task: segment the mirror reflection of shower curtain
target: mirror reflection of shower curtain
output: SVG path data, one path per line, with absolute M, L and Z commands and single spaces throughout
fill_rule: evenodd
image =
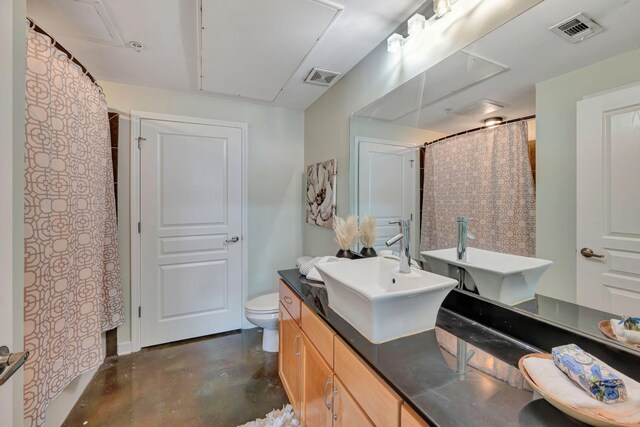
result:
M 528 149 L 527 122 L 521 121 L 515 123 L 502 125 L 458 136 L 428 145 L 425 150 L 424 183 L 421 238 L 421 250 L 432 250 L 456 247 L 457 241 L 456 217 L 464 215 L 470 217 L 469 228 L 478 238 L 469 242 L 469 246 L 494 251 L 525 256 L 535 256 L 535 190 Z
M 24 394 L 25 426 L 44 426 L 47 405 L 77 376 L 101 364 L 104 359 L 101 332 L 119 326 L 124 319 L 117 239 L 117 226 L 106 100 L 101 91 L 65 54 L 53 46 L 50 38 L 30 29 L 27 36 L 25 178 L 25 245 L 24 286 L 25 298 L 24 317 L 25 349 L 32 353 L 25 365 Z

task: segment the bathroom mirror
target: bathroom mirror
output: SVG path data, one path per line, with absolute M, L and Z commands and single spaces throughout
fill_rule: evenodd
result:
M 411 254 L 428 270 L 464 280 L 464 290 L 602 338 L 601 322 L 624 315 L 640 315 L 640 185 L 640 106 L 640 28 L 633 18 L 640 15 L 640 2 L 625 0 L 546 0 L 352 114 L 350 121 L 350 211 L 354 216 L 376 216 L 378 237 L 374 249 L 386 250 L 385 241 L 399 232 L 397 226 L 388 222 L 401 217 L 411 219 Z M 399 49 L 389 55 L 407 56 L 416 50 Z M 406 26 L 396 31 L 406 36 Z

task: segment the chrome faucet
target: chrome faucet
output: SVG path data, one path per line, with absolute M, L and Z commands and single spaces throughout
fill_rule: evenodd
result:
M 475 235 L 468 230 L 468 224 L 469 218 L 465 216 L 457 217 L 458 232 L 457 247 L 457 260 L 462 261 L 467 261 L 467 239 L 475 239 Z
M 475 235 L 468 231 L 468 222 L 469 218 L 465 216 L 457 217 L 458 232 L 457 249 L 457 260 L 467 262 L 467 238 L 475 239 Z M 465 281 L 466 271 L 463 267 L 458 267 L 459 278 L 458 283 L 458 289 L 465 289 Z
M 411 220 L 407 219 L 400 219 L 396 221 L 390 221 L 389 224 L 399 224 L 401 233 L 386 241 L 386 246 L 389 247 L 401 240 L 400 256 L 399 263 L 400 261 L 399 272 L 402 273 L 411 273 L 410 260 L 410 228 Z

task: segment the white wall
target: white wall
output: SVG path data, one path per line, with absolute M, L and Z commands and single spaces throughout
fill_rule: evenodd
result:
M 25 25 L 25 0 L 5 0 L 0 5 L 0 55 L 3 59 L 0 64 L 0 127 L 3 131 L 0 135 L 0 194 L 2 198 L 0 205 L 0 294 L 0 345 L 8 345 L 12 351 L 21 351 L 23 347 L 23 245 L 24 131 Z M 19 426 L 23 425 L 23 379 L 21 370 L 7 383 L 0 388 L 0 424 Z
M 640 81 L 640 50 L 634 50 L 538 84 L 536 90 L 537 138 L 536 148 L 537 182 L 537 228 L 536 233 L 538 257 L 553 260 L 554 264 L 542 277 L 536 290 L 541 294 L 572 302 L 576 302 L 576 154 L 577 150 L 576 137 L 576 103 L 587 95 Z
M 129 153 L 130 111 L 136 110 L 248 123 L 248 164 L 249 171 L 248 188 L 249 278 L 249 297 L 277 289 L 277 270 L 295 267 L 295 260 L 302 252 L 301 228 L 302 224 L 302 192 L 304 121 L 303 112 L 245 102 L 195 94 L 188 94 L 101 81 L 110 109 L 120 113 L 118 185 L 119 232 L 126 315 L 125 323 L 118 331 L 118 341 L 122 344 L 130 341 L 130 252 L 129 248 L 130 232 L 130 193 L 130 158 Z
M 305 111 L 304 161 L 305 165 L 333 158 L 337 159 L 338 174 L 337 181 L 337 214 L 344 217 L 349 211 L 349 118 L 351 114 L 474 41 L 533 6 L 542 0 L 466 0 L 456 3 L 451 14 L 436 22 L 416 40 L 404 48 L 402 53 L 391 54 L 386 51 L 386 41 L 376 48 L 334 86 Z M 304 253 L 310 256 L 336 253 L 336 245 L 333 240 L 333 232 L 325 228 L 304 224 Z

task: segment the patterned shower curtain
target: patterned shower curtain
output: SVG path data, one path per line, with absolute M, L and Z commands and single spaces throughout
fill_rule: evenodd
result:
M 456 216 L 466 216 L 470 217 L 469 228 L 477 236 L 476 240 L 469 241 L 469 246 L 494 251 L 525 256 L 535 256 L 535 190 L 528 149 L 527 124 L 523 121 L 482 130 L 451 138 L 427 146 L 425 151 L 424 184 L 421 238 L 421 250 L 431 250 L 457 247 L 457 229 Z
M 123 320 L 123 304 L 116 230 L 116 214 L 106 101 L 101 91 L 65 54 L 54 47 L 50 38 L 29 29 L 27 44 L 26 91 L 25 204 L 25 349 L 32 353 L 25 366 L 25 426 L 44 426 L 47 406 L 75 377 L 99 365 L 104 359 L 101 332 L 119 326 Z

